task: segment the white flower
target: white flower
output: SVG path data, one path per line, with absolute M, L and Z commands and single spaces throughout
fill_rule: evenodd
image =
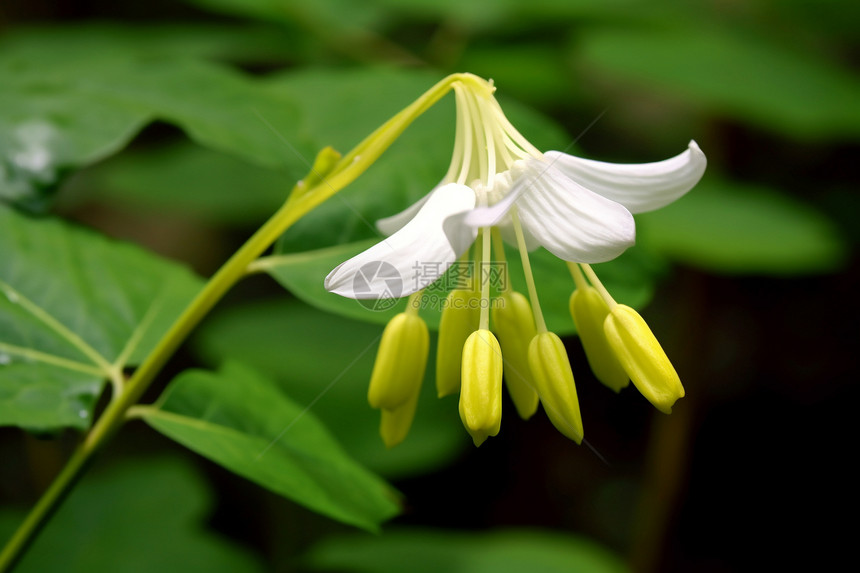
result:
M 615 164 L 583 159 L 557 151 L 539 152 L 510 124 L 493 95 L 492 84 L 474 77 L 474 81 L 454 83 L 457 108 L 457 126 L 453 158 L 446 176 L 427 196 L 399 214 L 377 222 L 379 230 L 390 236 L 335 268 L 325 279 L 325 289 L 349 298 L 382 298 L 389 290 L 390 274 L 362 275 L 360 293 L 354 287 L 356 274 L 368 263 L 384 260 L 400 273 L 403 297 L 430 285 L 473 244 L 480 227 L 499 227 L 505 240 L 515 244 L 513 222 L 516 216 L 529 251 L 541 245 L 562 260 L 580 263 L 597 263 L 614 259 L 635 242 L 635 225 L 632 214 L 657 209 L 679 198 L 700 180 L 706 165 L 705 156 L 693 140 L 682 154 L 663 161 L 643 164 Z
M 541 403 L 552 424 L 564 435 L 580 444 L 584 434 L 573 374 L 562 340 L 548 329 L 542 314 L 528 253 L 540 245 L 566 262 L 576 286 L 569 305 L 590 362 L 600 380 L 618 392 L 630 380 L 660 410 L 668 413 L 684 392 L 680 379 L 653 334 L 635 310 L 615 301 L 589 265 L 615 258 L 636 241 L 633 214 L 656 209 L 678 199 L 701 179 L 707 159 L 693 140 L 684 152 L 665 161 L 634 165 L 620 165 L 582 159 L 557 151 L 539 152 L 509 123 L 494 97 L 492 84 L 466 73 L 451 77 L 457 105 L 457 126 L 453 157 L 447 175 L 428 195 L 401 213 L 376 223 L 387 238 L 334 269 L 325 280 L 326 289 L 346 297 L 375 299 L 411 295 L 407 309 L 385 328 L 390 340 L 381 345 L 374 371 L 386 372 L 385 384 L 372 385 L 371 405 L 384 409 L 380 431 L 389 447 L 404 439 L 415 410 L 413 382 L 422 378 L 428 347 L 392 333 L 406 320 L 423 325 L 419 316 L 425 287 L 434 282 L 482 236 L 472 254 L 473 261 L 489 264 L 490 274 L 470 268 L 468 285 L 456 285 L 446 298 L 440 322 L 436 375 L 437 393 L 442 396 L 460 391 L 460 418 L 477 446 L 500 430 L 503 376 L 520 415 L 528 419 Z M 505 254 L 498 235 L 518 247 L 529 299 L 512 290 L 508 280 L 498 281 L 492 290 L 493 268 L 507 274 Z M 387 367 L 402 359 L 403 347 L 421 347 L 412 360 L 420 369 L 404 366 L 396 372 Z M 490 314 L 490 303 L 497 299 L 502 303 Z M 453 304 L 465 301 L 481 303 L 476 307 Z

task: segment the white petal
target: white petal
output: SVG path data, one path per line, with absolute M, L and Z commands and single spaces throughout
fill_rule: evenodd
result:
M 569 155 L 556 151 L 550 151 L 544 154 L 552 165 L 567 176 L 586 188 L 623 205 L 634 214 L 654 210 L 669 204 L 689 191 L 702 178 L 707 162 L 705 156 L 695 141 L 691 141 L 687 150 L 672 158 L 658 162 L 639 164 L 616 164 L 585 159 Z
M 478 229 L 488 226 L 496 227 L 500 229 L 503 239 L 511 245 L 518 246 L 509 212 L 511 208 L 531 183 L 531 179 L 540 175 L 540 171 L 533 172 L 528 170 L 527 161 L 516 161 L 511 167 L 507 177 L 510 187 L 505 193 L 502 199 L 490 206 L 476 208 L 470 211 L 448 217 L 444 225 L 445 231 L 450 243 L 458 248 L 464 247 L 468 249 L 467 241 L 470 245 Z M 523 233 L 527 250 L 532 251 L 539 247 L 540 243 L 531 234 L 527 229 L 523 229 Z
M 469 211 L 449 217 L 444 224 L 445 231 L 451 244 L 456 248 L 464 246 L 481 227 L 493 226 L 500 227 L 506 240 L 513 237 L 513 234 L 506 233 L 510 228 L 511 219 L 508 214 L 512 206 L 525 189 L 528 182 L 520 176 L 525 172 L 525 161 L 517 161 L 512 167 L 510 171 L 496 176 L 499 183 L 510 188 L 503 191 L 504 195 L 500 200 L 489 206 L 478 207 Z
M 559 258 L 569 261 L 588 263 L 604 262 L 615 258 L 635 243 L 635 224 L 631 213 L 623 206 L 591 191 L 566 177 L 552 166 L 540 161 L 529 161 L 529 172 L 539 174 L 539 177 L 528 177 L 532 182 L 524 191 L 516 202 L 518 214 L 523 227 L 544 247 Z
M 472 209 L 475 204 L 475 193 L 468 186 L 451 183 L 436 189 L 413 218 L 394 234 L 338 266 L 325 278 L 325 289 L 348 298 L 361 299 L 395 298 L 411 294 L 435 281 L 465 250 L 455 249 L 448 241 L 443 230 L 443 221 L 451 215 Z
M 438 187 L 436 187 L 423 197 L 399 213 L 376 221 L 376 227 L 381 233 L 387 236 L 391 235 L 407 224 L 419 211 Z

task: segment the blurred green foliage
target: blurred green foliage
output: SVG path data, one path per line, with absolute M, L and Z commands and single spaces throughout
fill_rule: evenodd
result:
M 135 462 L 127 461 L 94 473 L 73 492 L 15 571 L 25 572 L 74 571 L 108 572 L 120 569 L 132 573 L 181 570 L 191 572 L 263 572 L 261 560 L 239 545 L 206 530 L 205 522 L 214 504 L 213 493 L 191 464 L 172 457 L 146 457 Z M 23 513 L 4 508 L 0 514 L 0 535 L 7 539 L 23 517 Z
M 514 573 L 526 570 L 538 573 L 559 573 L 573 571 L 587 571 L 593 573 L 622 573 L 629 570 L 622 560 L 595 543 L 583 538 L 538 530 L 513 530 L 482 534 L 405 529 L 378 537 L 356 536 L 336 538 L 320 543 L 309 552 L 308 562 L 315 570 L 334 570 L 367 573 L 395 573 L 403 571 L 404 563 L 410 563 L 409 570 L 415 573 L 431 573 L 441 571 L 480 573 Z

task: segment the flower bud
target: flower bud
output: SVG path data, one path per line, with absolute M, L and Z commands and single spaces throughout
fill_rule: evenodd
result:
M 532 310 L 528 300 L 522 293 L 511 291 L 500 296 L 501 304 L 492 309 L 493 328 L 498 338 L 504 359 L 504 378 L 507 389 L 521 418 L 528 419 L 534 414 L 538 406 L 539 398 L 528 361 L 528 352 L 529 344 L 536 334 L 536 330 Z
M 373 369 L 368 394 L 368 401 L 372 407 L 393 410 L 404 404 L 419 392 L 424 375 L 429 348 L 429 334 L 425 321 L 415 314 L 400 313 L 389 322 L 384 331 Z
M 488 436 L 496 436 L 500 430 L 502 401 L 501 392 L 503 368 L 503 363 L 500 345 L 494 335 L 488 330 L 483 329 L 473 332 L 467 339 L 463 349 L 462 376 L 462 385 L 460 393 L 459 410 L 461 420 L 477 446 L 484 442 Z
M 332 147 L 328 146 L 320 150 L 315 159 L 310 171 L 305 178 L 299 181 L 292 192 L 295 197 L 305 193 L 309 190 L 320 184 L 334 169 L 341 158 L 341 154 Z
M 447 297 L 441 315 L 438 339 L 436 374 L 437 393 L 440 398 L 444 396 L 456 393 L 460 388 L 462 358 L 464 345 L 468 337 L 478 329 L 480 312 L 478 292 L 468 289 L 457 289 L 450 292 Z
M 594 287 L 589 286 L 575 289 L 570 298 L 570 311 L 575 324 L 589 364 L 597 379 L 612 390 L 618 392 L 629 384 L 629 378 L 609 344 L 604 329 L 604 323 L 609 311 L 609 307 Z
M 528 354 L 529 364 L 536 383 L 541 402 L 551 422 L 562 434 L 578 443 L 583 439 L 583 428 L 573 375 L 565 347 L 557 335 L 551 332 L 544 332 L 536 335 L 530 343 Z
M 633 309 L 624 305 L 617 305 L 606 318 L 604 325 L 607 340 L 633 383 L 650 402 L 661 411 L 668 414 L 676 400 L 684 396 L 685 392 L 677 373 L 654 335 L 642 317 Z
M 406 437 L 413 421 L 415 414 L 419 395 L 417 391 L 406 403 L 394 409 L 381 409 L 380 434 L 387 448 L 392 448 L 402 442 Z

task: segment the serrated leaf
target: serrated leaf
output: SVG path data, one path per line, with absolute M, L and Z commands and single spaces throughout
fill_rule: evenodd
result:
M 93 573 L 122 571 L 132 573 L 181 570 L 190 573 L 247 572 L 262 571 L 261 563 L 244 549 L 204 528 L 213 500 L 209 489 L 190 465 L 177 459 L 144 457 L 88 475 L 74 489 L 34 542 L 15 569 L 18 573 L 57 571 L 87 571 Z M 5 508 L 0 513 L 0 539 L 8 539 L 25 515 Z
M 399 512 L 394 491 L 384 482 L 351 459 L 311 412 L 287 398 L 274 383 L 244 366 L 229 364 L 218 372 L 186 371 L 173 380 L 156 407 L 141 407 L 140 416 L 156 430 L 238 474 L 320 513 L 347 523 L 375 531 L 382 522 Z
M 775 191 L 706 178 L 696 189 L 677 202 L 660 210 L 638 216 L 640 237 L 648 247 L 671 259 L 714 272 L 734 274 L 787 275 L 834 271 L 845 260 L 846 248 L 832 223 L 813 209 Z
M 537 530 L 512 530 L 483 534 L 423 529 L 388 531 L 383 537 L 355 536 L 334 538 L 321 542 L 309 552 L 306 562 L 314 569 L 369 573 L 396 573 L 402 571 L 404 563 L 408 563 L 411 573 L 434 573 L 440 571 L 455 571 L 459 573 L 518 573 L 525 571 L 536 573 L 564 573 L 575 571 L 594 573 L 621 573 L 629 571 L 623 560 L 598 544 L 582 537 Z
M 596 72 L 659 91 L 676 100 L 681 100 L 799 137 L 856 136 L 860 133 L 860 80 L 830 59 L 748 35 L 737 29 L 712 30 L 687 26 L 676 30 L 590 30 L 578 38 L 575 48 L 579 57 Z
M 470 442 L 458 418 L 456 399 L 439 400 L 435 395 L 433 347 L 416 417 L 406 440 L 398 448 L 386 449 L 379 435 L 379 413 L 367 404 L 367 387 L 382 331 L 382 327 L 345 319 L 330 313 L 323 313 L 297 301 L 276 300 L 251 303 L 217 313 L 207 320 L 193 340 L 193 345 L 208 364 L 221 366 L 227 358 L 238 360 L 269 376 L 298 403 L 306 405 L 330 430 L 349 454 L 373 470 L 389 477 L 413 475 L 439 467 L 457 456 Z
M 84 429 L 89 425 L 93 406 L 107 378 L 121 376 L 123 368 L 139 364 L 202 285 L 187 269 L 155 256 L 135 246 L 114 241 L 56 219 L 33 220 L 0 205 L 0 332 L 0 423 L 44 430 L 68 426 Z

